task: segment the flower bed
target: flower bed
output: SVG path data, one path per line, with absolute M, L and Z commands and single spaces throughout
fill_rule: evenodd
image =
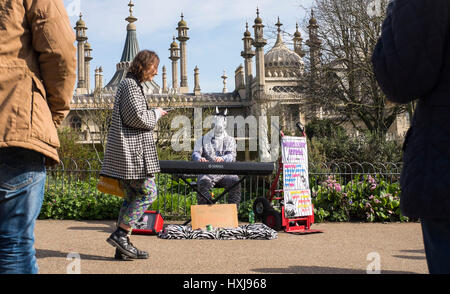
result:
M 327 180 L 323 181 L 320 185 L 312 186 L 312 199 L 315 209 L 315 217 L 318 222 L 323 221 L 365 221 L 369 222 L 404 221 L 408 221 L 408 218 L 402 215 L 400 209 L 400 187 L 398 182 L 391 183 L 386 181 L 379 175 L 375 177 L 368 175 L 356 175 L 352 180 L 345 184 L 340 183 L 334 176 L 329 176 Z

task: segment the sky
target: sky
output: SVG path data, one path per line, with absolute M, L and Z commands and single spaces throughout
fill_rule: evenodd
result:
M 257 6 L 260 11 L 260 16 L 267 32 L 274 27 L 278 16 L 283 24 L 282 30 L 294 34 L 296 22 L 300 24 L 309 16 L 309 8 L 314 0 L 146 0 L 133 0 L 133 15 L 139 19 L 135 22 L 140 50 L 147 49 L 155 51 L 160 58 L 159 74 L 153 79 L 157 84 L 162 85 L 162 66 L 166 65 L 168 85 L 171 86 L 171 62 L 168 58 L 170 44 L 177 33 L 176 28 L 182 12 L 189 28 L 188 34 L 190 38 L 187 42 L 187 70 L 189 90 L 193 93 L 194 79 L 194 68 L 198 65 L 200 86 L 202 93 L 221 92 L 223 87 L 223 81 L 221 77 L 225 71 L 227 77 L 227 91 L 234 91 L 234 72 L 239 65 L 244 63 L 244 59 L 239 55 L 243 49 L 243 34 L 245 30 L 245 23 L 249 22 L 249 29 L 253 35 L 253 27 Z M 115 74 L 116 64 L 120 61 L 126 36 L 126 27 L 128 23 L 125 19 L 129 14 L 128 0 L 63 0 L 73 28 L 81 13 L 88 29 L 86 33 L 92 49 L 91 74 L 91 90 L 94 86 L 94 72 L 95 68 L 102 66 L 105 86 Z M 275 44 L 275 35 L 267 34 L 268 43 L 265 47 L 266 52 Z M 291 37 L 285 36 L 286 43 L 292 50 Z M 301 29 L 303 40 L 307 39 L 306 33 Z

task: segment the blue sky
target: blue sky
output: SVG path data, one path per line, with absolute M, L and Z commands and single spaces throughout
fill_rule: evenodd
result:
M 171 62 L 169 58 L 169 48 L 173 36 L 177 33 L 176 28 L 182 12 L 189 28 L 188 35 L 190 39 L 187 43 L 187 67 L 189 90 L 193 91 L 194 68 L 198 65 L 200 74 L 200 84 L 202 92 L 221 92 L 223 86 L 221 77 L 225 69 L 228 78 L 227 83 L 228 92 L 234 90 L 234 71 L 244 61 L 240 54 L 243 48 L 242 38 L 247 20 L 249 24 L 249 30 L 253 33 L 252 25 L 256 16 L 256 6 L 260 8 L 260 16 L 263 20 L 264 26 L 273 28 L 278 16 L 284 25 L 282 29 L 291 34 L 295 31 L 296 22 L 302 23 L 305 17 L 309 17 L 309 11 L 303 9 L 309 7 L 314 0 L 169 0 L 165 1 L 155 0 L 133 0 L 134 6 L 133 15 L 138 18 L 136 23 L 138 40 L 140 49 L 149 49 L 157 52 L 161 59 L 159 74 L 155 79 L 158 84 L 162 85 L 162 66 L 166 65 L 168 76 L 168 84 L 171 85 Z M 94 58 L 91 62 L 91 88 L 94 88 L 94 71 L 96 67 L 102 66 L 105 86 L 114 74 L 117 62 L 120 60 L 126 35 L 126 18 L 129 14 L 128 0 L 63 0 L 74 28 L 80 11 L 88 28 L 87 32 L 88 40 L 93 49 L 92 54 Z M 275 39 L 270 38 L 264 51 L 268 51 L 273 46 Z M 303 39 L 307 39 L 305 32 L 301 31 Z M 285 36 L 285 41 L 289 43 L 289 39 Z

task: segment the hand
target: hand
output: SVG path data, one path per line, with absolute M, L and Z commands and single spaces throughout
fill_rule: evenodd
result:
M 156 109 L 161 113 L 161 117 L 169 113 L 165 111 L 161 108 L 159 107 Z
M 202 159 L 201 157 L 199 161 L 202 162 L 208 162 L 208 160 L 206 158 L 202 157 Z
M 218 162 L 224 162 L 224 159 L 222 157 L 218 157 L 213 161 Z

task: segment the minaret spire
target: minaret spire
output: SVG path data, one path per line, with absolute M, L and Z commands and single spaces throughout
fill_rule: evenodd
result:
M 164 65 L 162 68 L 162 93 L 168 93 L 167 81 L 167 77 L 166 68 Z
M 278 27 L 277 32 L 280 33 L 281 33 L 281 26 L 284 24 L 280 23 L 280 19 L 278 15 L 278 20 L 276 24 L 274 24 Z
M 229 77 L 226 76 L 226 72 L 224 69 L 223 75 L 221 77 L 223 80 L 223 88 L 222 93 L 227 93 L 226 83 L 226 79 Z
M 281 26 L 284 25 L 280 22 L 280 18 L 278 16 L 278 20 L 276 24 L 275 24 L 277 27 L 277 39 L 275 45 L 276 46 L 282 45 L 283 43 L 281 31 Z
M 174 35 L 173 40 L 173 41 L 170 46 L 169 51 L 170 49 L 170 54 L 169 58 L 172 62 L 172 89 L 176 92 L 178 92 L 178 61 L 180 58 L 180 50 L 175 40 L 175 36 Z
M 299 26 L 297 22 L 296 25 L 296 30 L 294 34 L 294 38 L 292 39 L 294 43 L 294 50 L 300 57 L 304 57 L 305 56 L 305 52 L 302 49 L 302 40 L 301 35 L 299 31 Z
M 245 80 L 246 90 L 245 95 L 247 99 L 251 99 L 251 84 L 253 79 L 252 64 L 252 59 L 255 55 L 255 53 L 252 49 L 252 45 L 253 39 L 252 39 L 250 31 L 248 29 L 248 22 L 246 22 L 246 30 L 244 33 L 244 38 L 242 39 L 244 42 L 244 49 L 241 53 L 241 55 L 244 59 L 245 60 L 244 65 L 244 70 Z
M 127 26 L 127 30 L 136 30 L 136 26 L 135 26 L 134 22 L 137 21 L 137 18 L 133 16 L 133 9 L 134 5 L 131 0 L 130 0 L 128 6 L 130 7 L 129 10 L 130 14 L 125 20 L 130 23 Z
M 259 15 L 259 8 L 257 8 L 257 17 L 255 18 L 253 27 L 254 29 L 254 37 L 253 44 L 256 49 L 255 51 L 256 57 L 256 90 L 261 92 L 265 92 L 265 76 L 264 53 L 264 46 L 268 43 L 264 38 L 263 34 L 263 30 L 264 26 L 262 20 Z
M 76 23 L 76 26 L 73 28 L 76 30 L 77 52 L 77 69 L 78 81 L 76 91 L 77 94 L 87 94 L 86 84 L 85 59 L 85 44 L 87 40 L 86 33 L 87 28 L 85 23 L 82 18 L 82 14 L 80 11 L 79 19 Z
M 181 19 L 178 23 L 177 31 L 178 29 L 178 35 L 177 39 L 180 43 L 180 92 L 183 93 L 187 93 L 188 91 L 187 64 L 186 41 L 190 39 L 189 38 L 187 34 L 187 32 L 189 29 L 185 20 L 184 21 L 184 16 L 182 12 L 181 15 Z
M 309 40 L 306 41 L 306 45 L 310 48 L 310 63 L 311 77 L 313 78 L 316 76 L 317 72 L 317 68 L 319 67 L 320 63 L 320 55 L 321 57 L 320 49 L 322 41 L 319 39 L 318 34 L 318 29 L 319 27 L 316 20 L 313 9 L 311 9 L 311 17 L 309 21 L 309 26 L 307 27 L 309 30 Z
M 199 80 L 199 69 L 197 65 L 194 70 L 194 95 L 198 96 L 199 95 L 201 94 L 201 90 Z

